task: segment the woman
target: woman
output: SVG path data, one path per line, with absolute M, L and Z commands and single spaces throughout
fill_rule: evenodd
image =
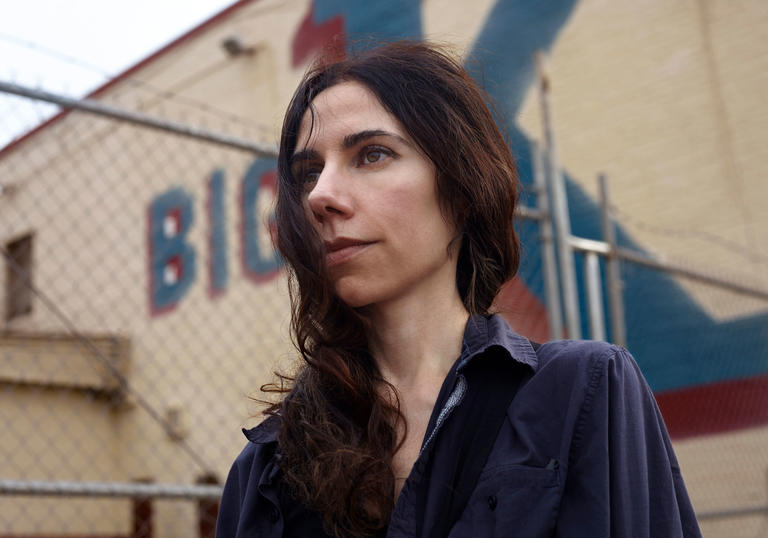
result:
M 514 333 L 501 318 L 488 313 L 497 290 L 518 270 L 519 246 L 512 226 L 517 180 L 513 159 L 480 91 L 459 64 L 435 48 L 419 43 L 394 43 L 340 62 L 317 66 L 304 77 L 288 109 L 283 127 L 278 164 L 278 246 L 289 267 L 293 337 L 306 366 L 291 381 L 284 398 L 268 410 L 269 419 L 245 434 L 250 441 L 233 466 L 224 490 L 218 524 L 218 538 L 254 536 L 698 536 L 698 529 L 663 422 L 649 390 L 630 355 L 621 348 L 598 342 L 553 342 L 539 346 Z

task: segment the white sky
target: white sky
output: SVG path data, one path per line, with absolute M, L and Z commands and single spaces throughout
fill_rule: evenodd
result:
M 235 2 L 228 0 L 0 0 L 0 80 L 80 97 Z M 24 132 L 55 111 L 55 106 L 30 106 L 27 100 L 0 93 L 0 147 Z

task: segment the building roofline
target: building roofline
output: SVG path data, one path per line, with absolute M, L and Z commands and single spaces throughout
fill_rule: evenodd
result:
M 159 58 L 190 39 L 195 37 L 227 17 L 241 8 L 258 0 L 239 0 L 168 43 L 101 85 L 87 94 L 83 98 L 90 99 L 97 98 L 119 83 L 127 79 Z M 56 114 L 20 136 L 12 140 L 5 146 L 0 149 L 0 159 L 5 155 L 53 124 L 59 121 L 69 113 L 71 109 L 63 109 Z

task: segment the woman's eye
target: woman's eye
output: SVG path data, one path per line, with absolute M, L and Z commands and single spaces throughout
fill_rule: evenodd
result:
M 316 167 L 310 166 L 302 166 L 296 168 L 293 173 L 294 176 L 298 182 L 303 185 L 312 185 L 317 182 L 318 179 L 322 170 Z
M 374 164 L 379 162 L 383 160 L 387 157 L 393 155 L 390 151 L 385 148 L 379 147 L 368 147 L 363 149 L 360 156 L 360 163 L 358 164 L 365 165 Z

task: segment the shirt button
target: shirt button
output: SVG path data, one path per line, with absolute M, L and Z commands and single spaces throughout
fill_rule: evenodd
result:
M 273 506 L 272 506 L 270 511 L 269 514 L 269 519 L 270 519 L 272 523 L 276 523 L 280 518 L 280 513 L 277 507 Z
M 497 497 L 494 495 L 490 495 L 487 499 L 488 505 L 491 511 L 495 510 L 495 509 L 497 505 Z

